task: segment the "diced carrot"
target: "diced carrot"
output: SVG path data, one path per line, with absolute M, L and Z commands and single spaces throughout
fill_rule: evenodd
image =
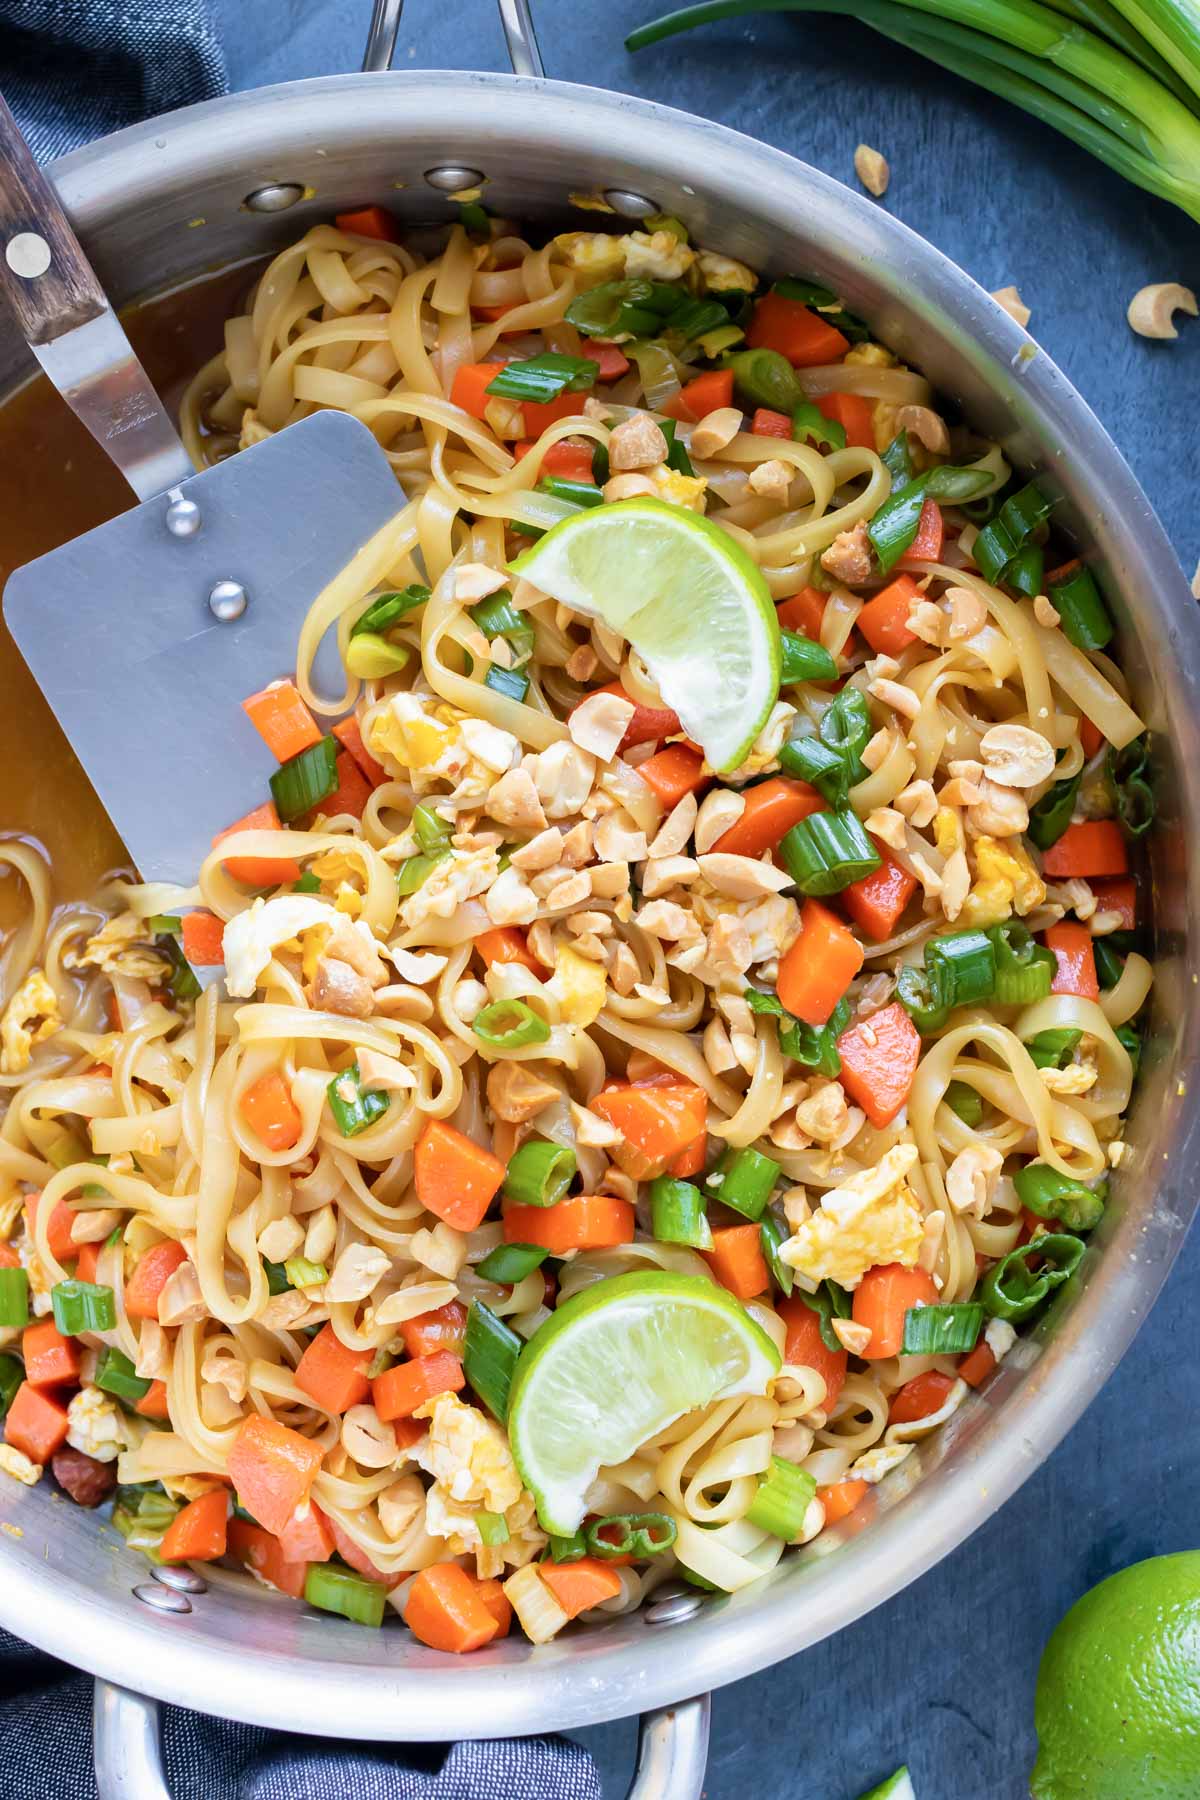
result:
M 61 1334 L 51 1317 L 28 1326 L 23 1331 L 21 1345 L 26 1382 L 34 1386 L 49 1386 L 72 1383 L 78 1380 L 81 1366 L 82 1347 L 75 1339 Z
M 921 1037 L 908 1014 L 899 1003 L 893 1003 L 848 1028 L 838 1039 L 838 1051 L 842 1064 L 840 1079 L 848 1097 L 865 1111 L 871 1123 L 881 1129 L 892 1121 L 907 1101 L 921 1053 Z
M 1042 871 L 1054 880 L 1075 878 L 1108 877 L 1123 875 L 1129 870 L 1125 842 L 1119 826 L 1112 819 L 1097 819 L 1070 824 L 1062 835 L 1042 856 Z
M 732 406 L 733 396 L 733 370 L 714 370 L 706 372 L 681 388 L 679 394 L 659 408 L 664 414 L 684 422 L 696 422 L 715 409 Z
M 567 1198 L 547 1208 L 530 1205 L 509 1206 L 504 1218 L 505 1242 L 540 1245 L 558 1257 L 572 1250 L 609 1248 L 632 1242 L 634 1237 L 635 1215 L 633 1206 L 627 1201 L 609 1196 L 584 1194 Z
M 98 1269 L 100 1247 L 98 1243 L 91 1242 L 78 1246 L 78 1255 L 75 1268 L 75 1279 L 90 1283 L 95 1283 Z
M 957 1368 L 958 1376 L 974 1389 L 980 1387 L 997 1365 L 996 1356 L 985 1338 L 981 1338 L 973 1350 L 963 1357 Z
M 590 1108 L 617 1128 L 629 1145 L 652 1165 L 655 1173 L 663 1173 L 668 1163 L 688 1148 L 707 1125 L 707 1095 L 703 1089 L 676 1076 L 669 1082 L 657 1082 L 653 1085 L 611 1083 L 594 1096 Z
M 470 1232 L 481 1223 L 504 1178 L 506 1165 L 453 1127 L 438 1119 L 429 1120 L 417 1142 L 414 1157 L 416 1194 L 422 1205 L 455 1229 Z
M 387 773 L 379 762 L 372 756 L 363 743 L 359 721 L 355 715 L 350 715 L 332 727 L 332 734 L 341 744 L 373 789 L 389 779 Z
M 847 1374 L 848 1354 L 845 1350 L 831 1351 L 821 1336 L 819 1315 L 801 1299 L 794 1296 L 777 1302 L 776 1310 L 786 1325 L 784 1360 L 786 1364 L 813 1368 L 825 1380 L 826 1394 L 820 1404 L 828 1413 L 839 1396 Z
M 10 1243 L 0 1241 L 0 1269 L 7 1268 L 17 1268 L 21 1266 L 20 1256 Z
M 860 447 L 875 450 L 873 415 L 874 403 L 864 396 L 852 393 L 836 392 L 815 397 L 816 408 L 828 420 L 841 424 L 845 431 L 847 446 Z
M 299 1140 L 303 1127 L 302 1116 L 292 1097 L 291 1089 L 281 1071 L 276 1069 L 266 1072 L 242 1092 L 239 1101 L 239 1112 L 251 1129 L 258 1135 L 271 1151 L 282 1151 L 290 1148 Z
M 629 701 L 636 708 L 617 749 L 624 750 L 639 744 L 677 735 L 681 729 L 679 717 L 672 709 L 651 707 L 634 701 L 617 679 L 592 692 L 612 694 Z
M 707 1153 L 707 1132 L 702 1132 L 668 1165 L 667 1174 L 675 1179 L 688 1179 L 703 1172 Z
M 157 1321 L 159 1297 L 163 1288 L 174 1273 L 188 1258 L 184 1245 L 174 1240 L 166 1240 L 152 1246 L 142 1255 L 132 1275 L 125 1285 L 124 1296 L 126 1311 L 130 1317 Z
M 338 229 L 348 233 L 394 243 L 399 241 L 395 221 L 390 213 L 377 204 L 335 215 L 335 223 Z
M 595 1558 L 585 1557 L 570 1563 L 543 1562 L 539 1567 L 539 1572 L 561 1607 L 571 1619 L 620 1593 L 622 1584 L 620 1578 L 608 1563 Z
M 135 1405 L 134 1409 L 139 1416 L 169 1422 L 170 1414 L 166 1384 L 163 1380 L 154 1378 L 147 1392 Z
M 337 754 L 335 761 L 337 787 L 314 808 L 311 818 L 321 815 L 328 819 L 345 814 L 360 820 L 373 790 L 354 758 L 345 750 Z
M 1091 882 L 1091 887 L 1097 903 L 1097 912 L 1111 912 L 1119 915 L 1120 923 L 1118 929 L 1133 930 L 1136 926 L 1136 887 L 1131 877 Z
M 755 1223 L 712 1230 L 713 1248 L 703 1253 L 718 1282 L 744 1302 L 768 1291 L 769 1277 L 766 1263 L 762 1253 L 759 1227 Z
M 344 1562 L 368 1579 L 379 1582 L 390 1590 L 399 1585 L 404 1577 L 400 1574 L 390 1574 L 380 1569 L 335 1518 L 330 1514 L 328 1521 L 337 1552 Z M 420 1429 L 423 1434 L 424 1428 L 423 1422 Z
M 330 1521 L 315 1501 L 310 1500 L 307 1506 L 299 1508 L 279 1535 L 280 1550 L 287 1561 L 305 1563 L 328 1561 L 335 1550 L 335 1538 Z
M 417 1358 L 447 1349 L 457 1356 L 462 1356 L 467 1320 L 467 1309 L 460 1301 L 453 1300 L 440 1307 L 401 1323 L 398 1329 L 409 1357 Z
M 852 920 L 871 941 L 881 943 L 891 936 L 917 885 L 916 878 L 895 861 L 881 840 L 873 838 L 873 843 L 882 860 L 879 868 L 842 890 L 840 898 Z
M 829 596 L 812 587 L 807 587 L 783 601 L 776 608 L 777 620 L 780 628 L 798 632 L 814 641 L 819 641 L 824 612 Z
M 62 1264 L 76 1256 L 78 1247 L 74 1243 L 70 1234 L 77 1214 L 65 1201 L 59 1200 L 51 1211 L 47 1232 L 48 1243 L 52 1256 Z M 26 1196 L 24 1205 L 31 1237 L 35 1226 L 41 1197 L 40 1193 Z
M 869 1484 L 860 1479 L 852 1479 L 817 1488 L 815 1498 L 821 1502 L 825 1510 L 825 1524 L 830 1525 L 840 1521 L 854 1511 L 868 1492 Z
M 215 1560 L 225 1555 L 227 1546 L 228 1494 L 225 1487 L 212 1490 L 187 1504 L 178 1512 L 165 1532 L 160 1545 L 160 1554 L 164 1562 L 203 1561 Z
M 1045 945 L 1054 952 L 1057 962 L 1057 969 L 1051 984 L 1051 993 L 1070 994 L 1097 1001 L 1100 993 L 1091 934 L 1085 925 L 1065 920 L 1047 928 L 1044 934 Z
M 879 1360 L 900 1354 L 903 1339 L 905 1315 L 910 1308 L 920 1304 L 937 1304 L 939 1293 L 931 1275 L 921 1268 L 891 1263 L 873 1267 L 865 1273 L 853 1295 L 852 1315 L 854 1322 L 866 1325 L 871 1332 L 871 1340 L 860 1355 L 869 1360 Z
M 664 810 L 669 813 L 688 793 L 698 792 L 710 779 L 702 773 L 704 760 L 702 753 L 681 743 L 671 743 L 638 766 L 637 772 L 656 794 Z
M 550 973 L 529 950 L 526 933 L 518 927 L 494 927 L 480 934 L 473 942 L 487 969 L 519 963 L 541 979 Z
M 225 922 L 215 915 L 206 911 L 194 911 L 182 915 L 182 949 L 187 961 L 197 967 L 220 966 L 224 961 L 223 938 Z
M 229 1520 L 227 1528 L 227 1546 L 230 1554 L 279 1591 L 298 1599 L 303 1597 L 308 1564 L 304 1561 L 289 1561 L 285 1556 L 279 1539 L 273 1533 L 236 1516 Z
M 476 419 L 483 420 L 492 396 L 487 395 L 486 389 L 499 373 L 499 366 L 495 361 L 478 364 L 463 364 L 457 369 L 451 386 L 450 401 Z
M 1081 559 L 1076 557 L 1044 573 L 1042 579 L 1043 591 L 1047 591 L 1051 585 L 1058 585 L 1068 580 L 1076 574 L 1082 567 Z
M 5 1418 L 4 1436 L 7 1443 L 40 1465 L 46 1464 L 54 1453 L 65 1443 L 69 1426 L 67 1410 L 56 1396 L 42 1391 L 26 1379 L 18 1388 Z
M 605 340 L 585 339 L 580 345 L 580 356 L 597 363 L 597 380 L 604 382 L 613 382 L 628 372 L 630 364 L 620 345 Z
M 477 1579 L 477 1590 L 479 1598 L 498 1624 L 497 1638 L 508 1637 L 513 1615 L 513 1609 L 504 1592 L 501 1582 L 496 1578 L 486 1579 Z
M 461 1359 L 447 1351 L 440 1351 L 433 1354 L 402 1362 L 374 1377 L 371 1385 L 373 1402 L 379 1417 L 385 1421 L 409 1417 L 428 1400 L 440 1394 L 459 1392 L 466 1384 Z
M 523 435 L 537 437 L 551 425 L 567 418 L 582 416 L 586 397 L 581 393 L 566 392 L 555 399 L 545 402 L 522 402 Z
M 1079 722 L 1079 730 L 1081 742 L 1085 757 L 1089 760 L 1096 755 L 1105 743 L 1105 738 L 1099 728 L 1087 717 L 1081 716 Z
M 514 302 L 502 304 L 489 304 L 477 302 L 472 302 L 471 311 L 476 318 L 488 322 L 498 322 L 523 302 Z
M 223 866 L 232 879 L 252 888 L 264 888 L 289 884 L 299 879 L 300 867 L 298 862 L 288 857 L 241 856 L 223 859 Z M 235 832 L 246 830 L 279 831 L 283 829 L 274 802 L 266 801 L 212 839 L 214 848 Z
M 267 746 L 282 765 L 321 740 L 322 734 L 294 682 L 290 680 L 278 680 L 243 701 L 242 708 Z
M 298 1386 L 323 1409 L 339 1416 L 367 1399 L 369 1387 L 366 1371 L 372 1359 L 372 1352 L 347 1347 L 337 1336 L 332 1324 L 327 1322 L 307 1346 L 296 1368 L 295 1377 Z
M 747 348 L 768 348 L 782 353 L 794 367 L 808 367 L 840 361 L 850 347 L 847 338 L 808 306 L 771 291 L 756 303 L 746 338 Z
M 319 1444 L 277 1421 L 255 1413 L 246 1418 L 239 1428 L 228 1457 L 227 1471 L 242 1504 L 266 1530 L 281 1534 L 296 1511 L 307 1499 L 324 1454 Z
M 954 1384 L 954 1378 L 937 1370 L 930 1370 L 906 1382 L 892 1397 L 888 1413 L 889 1424 L 910 1423 L 937 1412 L 944 1404 Z
M 750 430 L 752 435 L 773 437 L 790 440 L 793 434 L 792 422 L 788 415 L 771 409 L 759 407 L 755 411 L 752 418 Z
M 811 814 L 827 809 L 828 803 L 816 790 L 802 781 L 780 775 L 743 790 L 744 808 L 738 819 L 711 847 L 715 853 L 735 854 L 757 858 L 766 850 L 775 848 L 788 830 Z
M 435 1650 L 462 1655 L 478 1649 L 499 1635 L 499 1622 L 478 1592 L 478 1582 L 458 1564 L 444 1563 L 422 1569 L 413 1580 L 403 1610 L 404 1621 L 417 1639 Z
M 781 1004 L 795 1017 L 814 1027 L 824 1026 L 864 961 L 863 949 L 847 926 L 829 909 L 813 898 L 806 898 L 801 914 L 801 932 L 779 963 L 776 988 Z
M 878 654 L 897 656 L 916 638 L 907 623 L 910 607 L 922 595 L 911 575 L 900 574 L 869 601 L 857 616 L 856 625 L 873 650 Z
M 940 561 L 944 542 L 944 525 L 941 509 L 935 501 L 926 497 L 923 502 L 916 535 L 912 543 L 899 561 L 899 566 L 904 568 Z
M 561 439 L 549 446 L 542 456 L 540 467 L 543 476 L 553 476 L 567 480 L 595 485 L 593 469 L 593 447 L 589 444 L 579 444 L 566 439 Z M 536 439 L 526 439 L 514 445 L 514 453 L 518 462 L 535 447 Z

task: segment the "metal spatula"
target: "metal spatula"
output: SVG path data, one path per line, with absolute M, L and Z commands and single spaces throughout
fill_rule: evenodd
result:
M 10 113 L 0 98 L 0 282 L 21 331 L 51 381 L 127 479 L 142 505 L 13 572 L 2 597 L 5 620 L 144 878 L 191 883 L 216 834 L 264 800 L 275 761 L 241 710 L 239 700 L 293 670 L 299 626 L 312 599 L 405 501 L 386 458 L 367 428 L 343 414 L 321 412 L 198 476 L 47 182 L 38 170 Z

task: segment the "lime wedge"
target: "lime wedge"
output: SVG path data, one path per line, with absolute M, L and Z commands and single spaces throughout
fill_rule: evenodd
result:
M 907 1767 L 901 1767 L 885 1780 L 860 1797 L 860 1800 L 915 1800 L 914 1791 Z
M 665 699 L 716 771 L 730 771 L 744 760 L 778 697 L 781 671 L 779 630 L 769 590 L 756 563 L 726 532 L 696 513 L 648 496 L 591 508 L 559 523 L 512 564 L 513 571 L 579 613 L 596 618 L 620 634 L 638 651 Z
M 631 1273 L 600 1282 L 562 1304 L 521 1353 L 511 1391 L 508 1418 L 510 1442 L 523 1479 L 534 1496 L 543 1528 L 554 1534 L 571 1536 L 585 1516 L 585 1493 L 601 1467 L 619 1463 L 687 1411 L 732 1394 L 762 1394 L 782 1363 L 771 1339 L 725 1289 L 703 1278 L 673 1273 Z

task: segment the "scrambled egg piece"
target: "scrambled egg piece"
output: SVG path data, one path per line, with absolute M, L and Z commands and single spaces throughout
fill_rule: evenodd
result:
M 13 1240 L 13 1247 L 28 1276 L 31 1309 L 36 1317 L 48 1315 L 52 1312 L 51 1282 L 47 1271 L 37 1255 L 27 1230 L 23 1228 L 19 1235 Z
M 60 1031 L 63 1025 L 57 998 L 42 970 L 34 968 L 13 995 L 0 1021 L 0 1071 L 7 1074 L 18 1073 L 29 1067 L 33 1047 Z
M 252 997 L 276 949 L 297 939 L 311 927 L 333 922 L 334 910 L 328 900 L 312 895 L 278 895 L 268 900 L 256 899 L 248 910 L 233 917 L 225 926 L 224 943 L 227 992 L 233 997 Z
M 555 248 L 576 275 L 578 288 L 585 289 L 621 277 L 625 268 L 625 255 L 622 238 L 606 233 L 577 231 L 559 235 L 555 240 Z
M 435 1479 L 426 1496 L 426 1528 L 430 1535 L 445 1538 L 451 1555 L 475 1551 L 480 1572 L 498 1573 L 506 1566 L 520 1566 L 530 1561 L 545 1540 L 535 1521 L 533 1497 L 524 1490 L 504 1432 L 482 1413 L 447 1393 L 432 1398 L 413 1416 L 431 1420 L 427 1438 L 413 1447 L 414 1460 Z M 494 1547 L 483 1546 L 476 1516 L 482 1510 L 504 1515 L 509 1528 L 509 1541 Z
M 881 367 L 891 367 L 896 366 L 898 358 L 883 345 L 871 342 L 866 342 L 852 346 L 843 359 L 845 365 L 859 365 Z
M 1003 844 L 988 836 L 980 836 L 974 843 L 976 879 L 964 903 L 959 923 L 981 927 L 1002 922 L 1014 911 L 1023 916 L 1042 903 L 1046 894 L 1045 885 L 1036 871 L 1028 854 L 1015 838 Z
M 386 709 L 382 709 L 372 717 L 368 730 L 368 748 L 373 755 L 389 755 L 395 763 L 413 769 L 430 769 L 455 740 L 461 715 L 448 706 L 437 706 L 417 695 L 405 691 L 393 695 Z
M 556 251 L 575 273 L 578 287 L 583 290 L 624 276 L 669 281 L 681 279 L 696 262 L 696 251 L 664 229 L 653 234 L 637 231 L 621 236 L 604 233 L 580 231 L 560 234 L 555 241 Z M 747 287 L 752 290 L 756 283 L 752 277 Z
M 696 261 L 696 251 L 669 231 L 661 230 L 653 233 L 633 232 L 620 239 L 625 255 L 625 273 L 627 277 L 669 281 L 681 279 Z
M 94 965 L 109 974 L 119 973 L 131 978 L 159 982 L 171 972 L 169 962 L 146 943 L 147 925 L 128 911 L 110 918 L 101 930 L 87 942 L 82 952 L 67 950 L 63 964 L 70 969 Z
M 606 965 L 583 956 L 571 946 L 563 944 L 557 948 L 553 976 L 547 984 L 547 990 L 558 1001 L 564 1021 L 587 1028 L 597 1018 L 604 1005 L 607 985 Z
M 935 846 L 944 857 L 949 858 L 957 850 L 964 848 L 965 838 L 961 817 L 955 809 L 950 807 L 941 807 L 935 816 L 933 827 Z
M 703 249 L 698 252 L 698 265 L 706 290 L 710 292 L 740 292 L 753 293 L 757 285 L 757 277 L 747 266 L 736 260 Z
M 866 1170 L 824 1194 L 820 1206 L 780 1248 L 782 1260 L 816 1282 L 829 1277 L 848 1289 L 856 1287 L 868 1268 L 896 1261 L 910 1267 L 916 1263 L 923 1239 L 923 1220 L 915 1197 L 904 1178 L 919 1158 L 915 1144 L 901 1143 L 889 1150 L 874 1169 Z
M 42 1465 L 37 1464 L 20 1451 L 6 1444 L 0 1444 L 0 1469 L 16 1480 L 27 1486 L 34 1486 L 40 1478 L 43 1471 Z
M 521 745 L 514 735 L 424 696 L 403 692 L 393 696 L 387 708 L 374 716 L 368 729 L 368 744 L 373 754 L 387 756 L 407 769 L 415 792 L 426 793 L 439 779 L 454 785 L 453 800 L 479 802 L 485 800 L 498 775 L 508 771 L 520 761 Z
M 309 871 L 319 879 L 323 886 L 337 887 L 347 881 L 361 882 L 363 878 L 363 867 L 360 859 L 339 850 L 331 849 L 323 852 L 310 862 Z
M 453 849 L 450 856 L 437 862 L 419 888 L 401 904 L 400 917 L 408 930 L 415 930 L 429 919 L 451 917 L 462 902 L 487 892 L 498 874 L 498 856 L 494 848 L 472 851 Z
M 670 468 L 664 463 L 649 469 L 648 474 L 662 499 L 693 511 L 703 512 L 705 508 L 706 478 L 698 476 L 686 476 Z
M 89 1385 L 82 1388 L 71 1400 L 68 1407 L 68 1444 L 102 1462 L 113 1461 L 127 1445 L 123 1416 L 116 1401 L 97 1387 Z

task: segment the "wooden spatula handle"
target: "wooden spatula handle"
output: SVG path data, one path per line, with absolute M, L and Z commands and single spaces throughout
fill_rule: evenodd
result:
M 105 295 L 79 244 L 54 189 L 39 170 L 8 106 L 0 97 L 0 284 L 28 344 L 43 345 L 106 311 Z

